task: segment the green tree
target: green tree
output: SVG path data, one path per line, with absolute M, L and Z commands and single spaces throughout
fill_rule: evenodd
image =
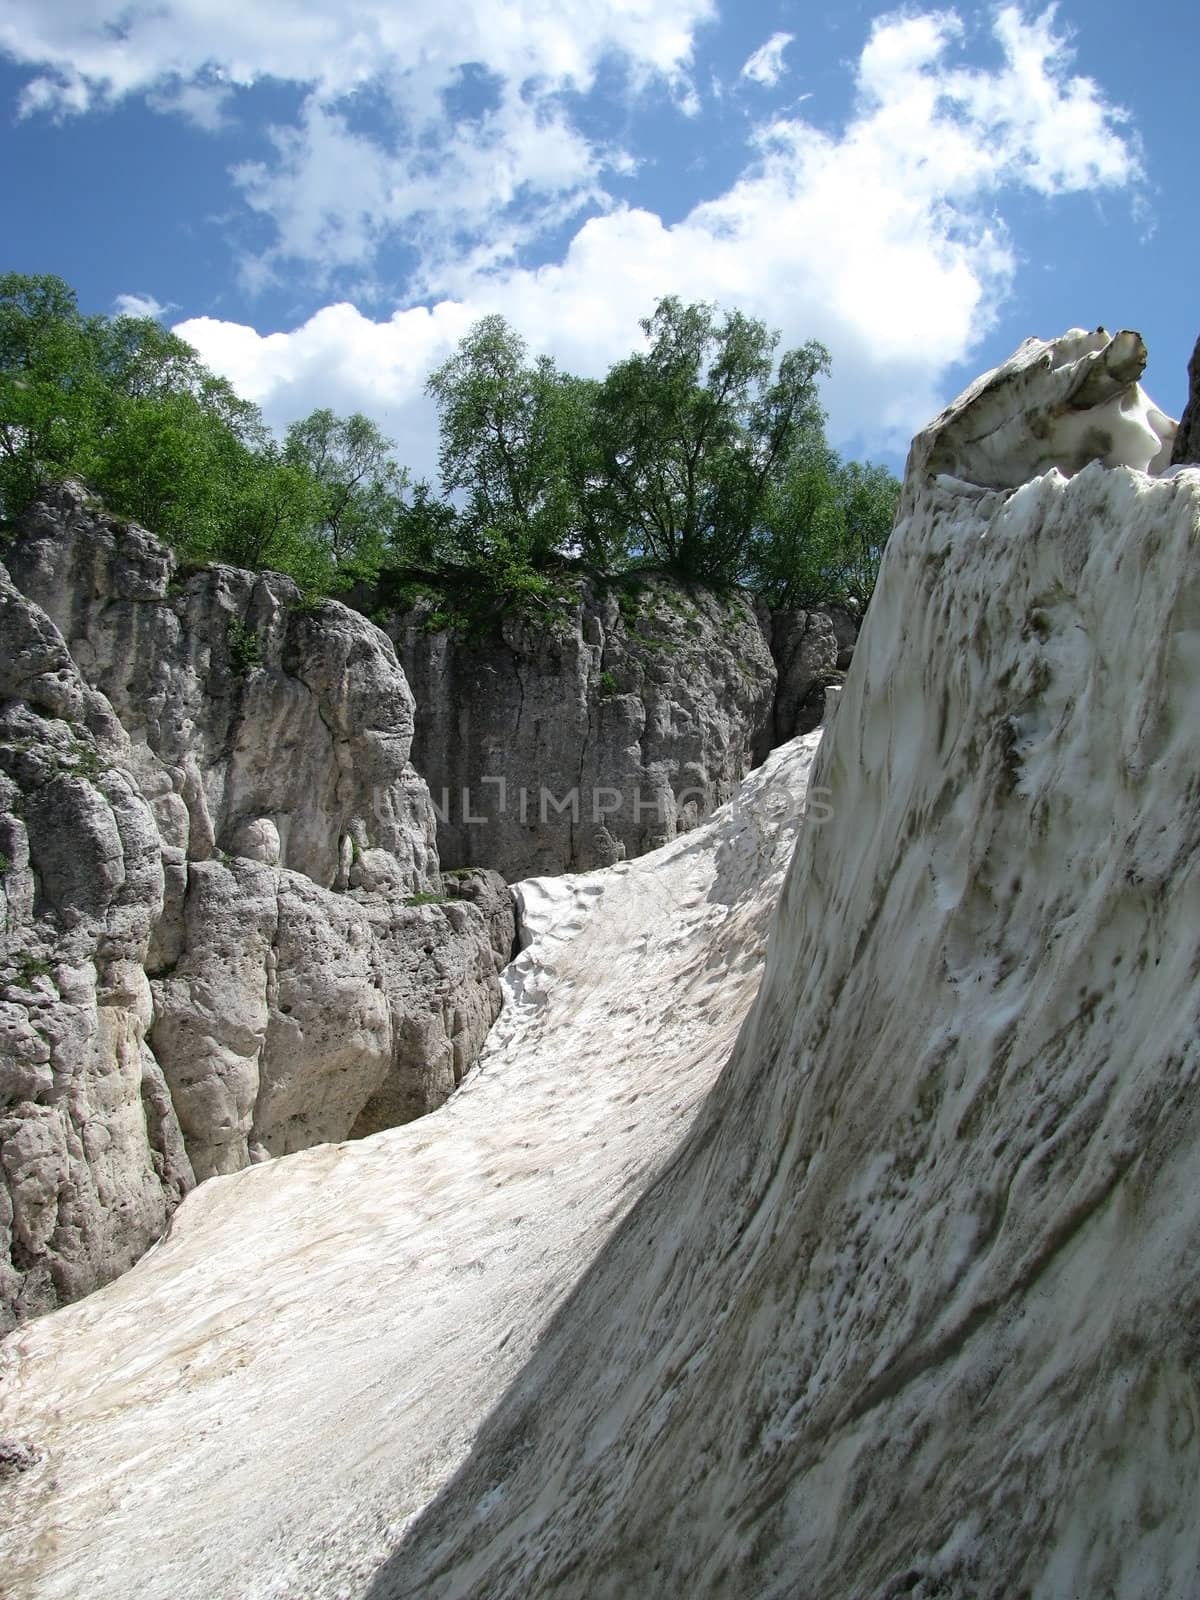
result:
M 343 419 L 324 407 L 288 427 L 282 458 L 284 465 L 307 474 L 317 490 L 313 501 L 314 531 L 343 580 L 376 572 L 403 509 L 408 474 L 393 458 L 393 445 L 370 419 L 359 412 Z
M 315 533 L 320 511 L 318 487 L 310 474 L 285 461 L 256 407 L 238 397 L 228 382 L 210 373 L 190 346 L 149 318 L 83 318 L 70 287 L 56 277 L 9 274 L 0 279 L 0 511 L 10 520 L 21 512 L 45 479 L 73 475 L 90 484 L 114 513 L 136 519 L 191 555 L 281 567 L 309 586 L 327 584 L 330 564 Z
M 244 448 L 227 462 L 229 494 L 223 523 L 209 553 L 237 565 L 254 569 L 270 568 L 284 572 L 296 579 L 308 593 L 326 593 L 333 586 L 335 574 L 328 552 L 314 532 L 319 514 L 319 489 L 309 473 L 283 460 L 281 447 L 270 437 L 257 448 Z
M 885 546 L 895 523 L 902 484 L 887 468 L 877 464 L 853 462 L 839 463 L 836 486 L 845 521 L 845 534 L 838 578 L 844 595 L 864 608 L 873 592 Z
M 311 592 L 328 592 L 388 568 L 401 585 L 414 581 L 456 597 L 450 608 L 490 617 L 506 606 L 555 605 L 563 592 L 561 569 L 579 561 L 607 574 L 632 563 L 661 565 L 691 580 L 749 584 L 778 606 L 868 597 L 895 510 L 898 484 L 882 467 L 841 462 L 824 441 L 816 384 L 829 359 L 815 341 L 777 357 L 778 338 L 758 320 L 667 297 L 642 324 L 648 348 L 613 366 L 603 384 L 561 372 L 548 356 L 529 360 L 524 343 L 500 316 L 482 318 L 428 382 L 440 416 L 443 498 L 423 482 L 412 487 L 379 428 L 361 413 L 343 419 L 324 407 L 292 425 L 280 445 L 256 408 L 205 367 L 195 350 L 150 318 L 84 317 L 68 284 L 51 275 L 0 275 L 0 517 L 15 518 L 47 478 L 76 475 L 97 490 L 113 513 L 136 518 L 190 555 L 284 570 Z
M 795 451 L 780 476 L 770 485 L 762 506 L 760 523 L 750 548 L 746 577 L 749 585 L 775 608 L 806 607 L 834 601 L 865 607 L 873 589 L 882 553 L 894 520 L 901 485 L 883 466 L 842 461 L 820 438 L 812 438 Z
M 0 514 L 10 519 L 21 513 L 44 479 L 71 471 L 80 447 L 94 428 L 93 411 L 101 384 L 95 323 L 81 316 L 71 287 L 53 275 L 0 274 Z
M 426 388 L 437 404 L 441 431 L 439 466 L 444 490 L 465 495 L 457 532 L 467 559 L 482 559 L 503 549 L 506 559 L 542 567 L 565 554 L 580 554 L 597 561 L 599 526 L 585 503 L 589 480 L 595 471 L 592 409 L 597 386 L 594 382 L 560 373 L 551 358 L 542 355 L 529 364 L 524 342 L 500 315 L 491 315 L 474 324 L 453 355 L 431 375 Z
M 641 325 L 650 347 L 613 367 L 598 392 L 595 405 L 603 514 L 610 527 L 620 530 L 646 558 L 690 579 L 728 585 L 740 577 L 766 492 L 801 437 L 821 429 L 816 379 L 828 370 L 828 353 L 815 340 L 785 353 L 774 367 L 779 335 L 741 312 L 718 313 L 714 306 L 667 297 Z

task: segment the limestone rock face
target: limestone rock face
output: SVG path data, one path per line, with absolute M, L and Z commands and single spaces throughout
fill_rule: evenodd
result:
M 480 911 L 488 927 L 494 966 L 499 974 L 516 953 L 518 942 L 515 896 L 497 870 L 486 868 L 459 868 L 447 871 L 443 876 L 443 886 L 448 896 L 468 902 Z
M 0 1328 L 85 1292 L 128 1267 L 159 1234 L 194 1177 L 160 1065 L 145 1042 L 153 1007 L 143 964 L 164 902 L 164 873 L 154 815 L 128 770 L 129 744 L 105 699 L 83 682 L 53 622 L 16 590 L 0 567 Z
M 856 635 L 842 622 L 842 636 L 849 639 L 844 654 L 833 615 L 827 609 L 806 610 L 780 610 L 762 617 L 763 630 L 777 668 L 778 678 L 770 721 L 760 738 L 761 753 L 821 725 L 826 688 L 839 686 L 845 677 L 839 662 L 849 663 Z
M 474 873 L 461 898 L 442 899 L 429 794 L 409 762 L 414 702 L 387 638 L 358 614 L 331 603 L 308 612 L 288 579 L 218 567 L 188 575 L 153 536 L 96 512 L 80 488 L 63 484 L 32 507 L 9 554 L 18 585 L 0 568 L 0 1210 L 0 1327 L 85 1293 L 127 1268 L 158 1236 L 194 1181 L 421 1114 L 441 1102 L 470 1068 L 501 1005 L 497 972 L 513 943 L 511 896 L 495 874 Z
M 1200 464 L 1200 339 L 1198 339 L 1189 364 L 1189 395 L 1175 439 L 1171 459 L 1172 465 L 1189 464 Z
M 153 980 L 154 1018 L 149 1039 L 162 1064 L 198 1180 L 242 1168 L 251 1160 L 286 1154 L 318 1142 L 346 1138 L 360 1109 L 378 1088 L 390 1065 L 389 1009 L 379 978 L 368 915 L 353 899 L 321 889 L 300 874 L 236 859 L 193 864 L 184 911 L 184 950 L 168 975 Z
M 68 483 L 54 487 L 26 513 L 7 562 L 14 582 L 57 626 L 84 679 L 107 697 L 126 731 L 164 824 L 164 840 L 196 861 L 237 847 L 250 827 L 270 825 L 278 836 L 278 863 L 327 887 L 347 885 L 349 840 L 358 853 L 379 848 L 399 864 L 396 887 L 430 889 L 436 874 L 435 821 L 424 786 L 410 763 L 414 705 L 408 684 L 384 636 L 358 613 L 330 601 L 308 610 L 289 578 L 217 565 L 190 572 L 152 534 L 94 511 L 80 487 Z
M 351 1130 L 356 1138 L 420 1117 L 440 1106 L 460 1083 L 479 1053 L 501 1005 L 497 976 L 513 951 L 512 895 L 496 873 L 476 873 L 477 900 L 450 897 L 440 904 L 409 905 L 375 899 L 365 905 L 391 1021 L 392 1069 L 363 1107 Z M 504 956 L 497 951 L 507 923 L 508 933 Z
M 543 623 L 507 618 L 494 635 L 472 640 L 453 630 L 430 631 L 429 605 L 418 606 L 387 624 L 419 704 L 412 755 L 439 809 L 438 848 L 444 866 L 492 864 L 511 880 L 553 872 L 590 869 L 645 852 L 685 831 L 729 798 L 752 762 L 761 730 L 770 722 L 776 671 L 750 604 L 652 579 L 635 591 L 588 588 L 567 616 Z

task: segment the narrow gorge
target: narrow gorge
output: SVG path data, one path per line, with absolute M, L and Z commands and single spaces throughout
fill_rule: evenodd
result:
M 753 762 L 799 727 L 817 724 L 826 686 L 841 682 L 857 627 L 850 614 L 788 612 L 760 618 L 748 601 L 648 580 L 618 595 L 588 595 L 565 621 L 508 619 L 483 639 L 428 625 L 427 610 L 386 619 L 401 651 L 368 618 L 334 601 L 307 603 L 289 578 L 212 564 L 192 568 L 146 530 L 111 517 L 78 483 L 50 488 L 24 515 L 9 551 L 1 603 L 0 840 L 4 921 L 0 946 L 0 1329 L 89 1292 L 132 1264 L 156 1238 L 194 1182 L 314 1145 L 373 1133 L 435 1110 L 471 1070 L 501 1005 L 497 976 L 515 950 L 514 903 L 504 880 L 609 864 L 674 838 L 730 799 Z
M 0 1293 L 12 1329 L 0 1345 L 0 1562 L 14 1597 L 103 1600 L 516 1600 L 698 1595 L 836 1600 L 1186 1599 L 1195 1592 L 1200 1393 L 1197 1323 L 1200 824 L 1194 709 L 1200 682 L 1200 467 L 1189 439 L 1141 390 L 1142 339 L 1100 330 L 1027 343 L 940 414 L 912 443 L 897 523 L 867 615 L 777 613 L 648 580 L 635 598 L 590 588 L 552 633 L 515 621 L 482 642 L 400 611 L 372 620 L 332 601 L 308 608 L 288 580 L 217 566 L 191 572 L 144 530 L 115 523 L 70 484 L 45 495 L 22 523 L 0 592 L 0 846 L 5 858 Z M 581 805 L 524 817 L 512 794 L 535 785 Z

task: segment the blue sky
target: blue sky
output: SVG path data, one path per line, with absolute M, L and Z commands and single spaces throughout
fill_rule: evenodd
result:
M 159 312 L 280 426 L 320 404 L 374 415 L 418 473 L 432 470 L 437 446 L 423 380 L 477 316 L 495 309 L 570 370 L 599 373 L 636 343 L 639 320 L 665 292 L 741 307 L 783 330 L 785 344 L 820 337 L 834 357 L 824 394 L 835 444 L 898 465 L 910 434 L 941 404 L 1030 333 L 1048 336 L 1074 324 L 1139 327 L 1152 350 L 1146 387 L 1174 415 L 1185 398 L 1185 363 L 1200 327 L 1195 7 L 1171 0 L 934 8 L 748 0 L 466 0 L 451 7 L 359 0 L 0 0 L 0 120 L 8 269 L 59 272 L 91 312 L 133 306 Z

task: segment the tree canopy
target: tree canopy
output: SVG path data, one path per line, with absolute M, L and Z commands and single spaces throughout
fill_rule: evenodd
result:
M 717 583 L 738 580 L 767 490 L 802 440 L 819 433 L 824 419 L 817 399 L 816 376 L 829 370 L 829 354 L 815 341 L 785 353 L 775 370 L 774 355 L 780 337 L 758 320 L 701 303 L 687 306 L 668 296 L 641 325 L 650 347 L 613 366 L 596 397 L 597 430 L 606 515 L 643 554 L 685 577 Z
M 747 585 L 778 607 L 868 598 L 897 503 L 898 484 L 883 467 L 842 461 L 827 445 L 817 383 L 829 370 L 829 355 L 816 340 L 779 354 L 779 335 L 745 314 L 667 296 L 641 324 L 645 344 L 597 381 L 562 372 L 548 355 L 531 358 L 521 337 L 498 315 L 479 320 L 427 383 L 439 415 L 441 490 L 411 480 L 390 442 L 364 414 L 341 417 L 321 407 L 276 438 L 256 408 L 205 367 L 192 347 L 149 318 L 84 316 L 61 278 L 10 273 L 0 277 L 0 517 L 13 520 L 48 478 L 73 475 L 90 484 L 116 514 L 136 518 L 196 559 L 219 559 L 291 572 L 310 593 L 329 592 L 384 572 L 417 574 L 428 585 L 464 583 L 502 607 L 545 598 L 575 568 L 606 576 L 646 566 L 714 586 Z

